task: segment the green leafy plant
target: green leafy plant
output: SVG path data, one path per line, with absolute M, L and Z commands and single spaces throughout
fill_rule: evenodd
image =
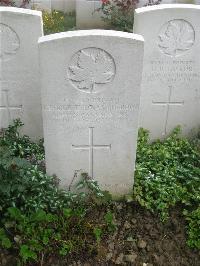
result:
M 95 227 L 93 231 L 97 242 L 99 244 L 101 240 L 102 233 L 103 233 L 101 228 Z
M 87 195 L 87 199 L 85 199 L 91 203 L 92 202 L 96 205 L 101 205 L 105 204 L 108 205 L 111 203 L 112 199 L 112 198 L 111 194 L 107 191 L 102 191 L 99 186 L 97 182 L 93 179 L 91 179 L 87 173 L 82 173 L 80 181 L 78 182 L 76 186 L 77 190 L 81 192 L 81 193 L 78 194 L 84 198 L 86 198 L 86 194 Z
M 188 236 L 188 240 L 187 242 L 189 246 L 193 248 L 197 248 L 200 249 L 200 205 L 199 207 L 191 212 L 190 212 L 187 210 L 186 210 L 182 213 L 185 215 L 186 219 L 188 222 L 187 230 Z
M 0 246 L 5 249 L 14 250 L 22 264 L 37 263 L 42 263 L 48 255 L 67 256 L 71 254 L 77 254 L 83 249 L 89 252 L 101 252 L 101 240 L 107 235 L 112 233 L 117 229 L 115 221 L 115 214 L 112 210 L 112 196 L 106 191 L 102 191 L 96 181 L 90 178 L 87 173 L 82 173 L 81 180 L 75 185 L 76 191 L 74 192 L 58 189 L 59 181 L 57 177 L 45 175 L 45 166 L 40 164 L 44 161 L 44 153 L 43 142 L 34 143 L 26 136 L 20 136 L 20 129 L 23 125 L 18 119 L 0 134 L 0 213 L 1 217 L 0 226 Z M 134 191 L 134 197 L 141 205 L 154 212 L 158 212 L 164 221 L 168 218 L 171 207 L 181 203 L 184 216 L 187 222 L 188 245 L 193 248 L 199 248 L 200 233 L 199 229 L 200 213 L 199 209 L 200 197 L 200 152 L 199 139 L 189 140 L 180 136 L 180 128 L 176 128 L 166 140 L 148 143 L 148 131 L 141 129 L 139 133 Z M 96 219 L 93 215 L 98 208 L 105 212 L 102 219 Z M 93 245 L 94 238 L 97 244 Z M 132 198 L 127 201 L 132 203 Z
M 45 36 L 46 34 L 50 34 L 67 31 L 70 30 L 74 30 L 75 28 L 76 23 L 75 14 L 74 12 L 70 13 L 66 13 L 59 11 L 54 10 L 51 12 L 43 11 L 43 18 L 44 32 Z
M 131 32 L 133 31 L 134 11 L 135 7 L 137 2 L 138 4 L 138 0 L 127 0 L 123 1 L 119 0 L 102 0 L 102 5 L 100 9 L 97 11 L 101 11 L 103 15 L 101 18 L 113 28 L 117 30 L 119 30 Z
M 29 137 L 25 135 L 21 136 L 20 133 L 21 128 L 23 127 L 23 123 L 18 119 L 16 119 L 7 129 L 3 130 L 2 130 L 0 138 L 0 146 L 2 147 L 6 147 L 9 151 L 10 155 L 17 157 L 24 158 L 34 163 L 40 164 L 44 159 L 44 153 L 43 140 L 41 140 L 37 143 L 31 141 Z
M 30 249 L 28 245 L 21 245 L 20 250 L 20 255 L 22 259 L 22 261 L 26 263 L 29 260 L 35 260 L 36 262 L 37 258 L 37 254 L 33 251 Z
M 74 229 L 81 224 L 84 226 L 80 220 L 78 223 L 72 224 L 76 221 L 74 219 L 79 216 L 77 211 L 75 208 L 68 219 L 66 219 L 66 213 L 63 211 L 59 212 L 58 214 L 48 213 L 43 210 L 39 210 L 35 212 L 31 212 L 28 214 L 24 214 L 17 208 L 12 207 L 8 208 L 7 217 L 4 218 L 7 229 L 10 233 L 10 235 L 17 235 L 18 237 L 15 236 L 13 245 L 18 248 L 20 256 L 23 262 L 31 261 L 33 260 L 37 261 L 40 256 L 46 252 L 52 253 L 52 251 L 57 252 L 61 255 L 65 255 L 70 252 L 73 248 L 73 239 L 74 235 L 69 232 Z
M 45 172 L 43 167 L 39 166 L 44 159 L 44 149 L 41 141 L 39 144 L 30 141 L 30 137 L 20 135 L 19 131 L 23 124 L 19 120 L 15 120 L 13 124 L 3 131 L 0 137 L 0 208 L 2 216 L 4 211 L 11 206 L 16 207 L 23 211 L 35 211 L 42 209 L 54 211 L 60 208 L 66 207 L 73 203 L 74 205 L 79 200 L 77 195 L 67 191 L 61 190 L 58 187 L 59 180 L 54 176 L 48 176 Z
M 4 229 L 2 228 L 0 228 L 0 243 L 2 247 L 6 248 L 10 248 L 12 245 L 10 239 L 8 238 L 6 233 Z
M 163 141 L 158 140 L 152 143 L 149 143 L 148 138 L 148 130 L 140 129 L 139 133 L 136 168 L 135 173 L 134 196 L 135 198 L 140 204 L 153 212 L 157 212 L 160 214 L 161 220 L 165 221 L 169 216 L 170 208 L 178 204 L 181 204 L 185 210 L 186 218 L 189 222 L 189 238 L 188 243 L 192 246 L 200 247 L 199 246 L 197 239 L 200 239 L 200 232 L 197 230 L 198 226 L 197 218 L 199 214 L 200 194 L 200 151 L 199 146 L 196 145 L 196 141 L 192 141 L 182 137 L 180 127 L 173 130 L 170 136 Z
M 116 224 L 114 222 L 114 216 L 112 212 L 110 211 L 109 211 L 105 214 L 104 218 L 106 223 L 108 227 L 109 232 L 114 232 L 116 229 Z
M 89 217 L 87 216 L 88 206 L 84 208 L 79 206 L 75 207 L 63 209 L 53 213 L 42 210 L 38 210 L 35 212 L 24 213 L 17 208 L 13 207 L 8 208 L 1 222 L 3 226 L 0 230 L 0 246 L 7 248 L 13 248 L 18 251 L 18 255 L 21 262 L 25 263 L 34 261 L 38 262 L 44 259 L 45 254 L 52 255 L 58 255 L 65 256 L 72 253 L 78 253 L 82 249 L 87 247 L 87 238 L 95 236 L 98 246 L 104 233 L 107 229 L 107 225 L 101 224 L 98 226 L 93 224 L 93 221 L 89 222 Z
M 58 189 L 55 177 L 48 176 L 44 172 L 40 171 L 36 165 L 32 166 L 29 162 L 24 159 L 17 157 L 12 156 L 8 149 L 0 147 L 0 180 L 1 184 L 0 189 L 0 209 L 3 211 L 10 206 L 14 206 L 19 208 L 24 211 L 37 210 L 41 208 L 44 209 L 54 210 L 61 206 L 65 206 L 70 200 L 70 194 L 64 191 Z
M 108 192 L 105 192 L 100 189 L 96 181 L 89 178 L 88 174 L 83 173 L 80 182 L 75 186 L 77 190 L 74 192 L 63 190 L 58 188 L 59 179 L 55 177 L 46 175 L 44 167 L 40 167 L 40 161 L 44 159 L 44 149 L 42 143 L 34 143 L 26 136 L 20 136 L 20 129 L 23 125 L 19 120 L 15 120 L 13 124 L 3 131 L 0 136 L 0 212 L 1 216 L 0 227 L 0 247 L 14 249 L 17 253 L 22 264 L 43 261 L 45 254 L 55 254 L 65 256 L 74 252 L 78 252 L 83 248 L 87 248 L 86 240 L 89 235 L 93 240 L 94 234 L 98 243 L 107 227 L 103 222 L 99 227 L 103 231 L 98 231 L 96 226 L 93 221 L 89 222 L 87 216 L 95 206 L 110 203 L 111 197 Z M 34 155 L 34 160 L 29 157 Z

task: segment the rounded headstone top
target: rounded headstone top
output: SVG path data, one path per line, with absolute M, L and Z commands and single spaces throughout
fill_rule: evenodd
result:
M 37 10 L 25 9 L 23 8 L 9 7 L 0 6 L 0 12 L 5 12 L 18 14 L 29 15 L 37 16 L 42 17 L 42 12 Z
M 78 31 L 74 31 L 62 32 L 53 34 L 40 37 L 39 39 L 39 43 L 44 43 L 50 41 L 56 41 L 60 39 L 75 37 L 80 37 L 97 36 L 101 36 L 114 37 L 131 39 L 132 40 L 144 42 L 144 40 L 142 36 L 137 34 L 129 33 L 120 31 L 106 30 L 76 30 Z
M 193 9 L 195 10 L 200 9 L 200 6 L 191 4 L 159 4 L 161 5 L 148 6 L 135 9 L 135 13 L 138 14 L 148 12 L 161 10 L 174 9 L 187 9 L 185 10 L 189 9 Z

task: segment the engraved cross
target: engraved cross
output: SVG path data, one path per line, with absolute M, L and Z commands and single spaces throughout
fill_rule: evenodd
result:
M 169 117 L 169 111 L 171 106 L 182 106 L 184 105 L 184 101 L 173 101 L 171 100 L 172 90 L 172 86 L 169 86 L 169 90 L 168 101 L 152 101 L 153 105 L 167 106 L 166 107 L 166 112 L 165 119 L 164 130 L 163 134 L 164 136 L 167 132 L 167 129 Z
M 93 170 L 94 164 L 94 149 L 98 150 L 101 149 L 106 149 L 110 150 L 111 149 L 111 145 L 94 145 L 93 136 L 93 127 L 90 127 L 89 130 L 89 145 L 72 145 L 72 148 L 76 150 L 88 150 L 89 152 L 89 175 L 92 179 L 94 176 L 94 168 Z
M 22 105 L 17 106 L 13 105 L 10 105 L 9 100 L 9 90 L 3 90 L 1 91 L 5 93 L 5 105 L 0 105 L 0 110 L 6 110 L 7 116 L 7 123 L 9 124 L 11 121 L 11 110 L 20 110 L 22 109 Z

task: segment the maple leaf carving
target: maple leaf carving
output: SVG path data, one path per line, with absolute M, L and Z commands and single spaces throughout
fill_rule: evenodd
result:
M 194 31 L 191 25 L 187 22 L 183 20 L 175 20 L 168 22 L 167 28 L 159 36 L 159 46 L 163 51 L 165 53 L 172 56 L 175 56 L 182 51 L 186 51 L 186 50 L 190 49 L 194 42 Z
M 7 26 L 3 24 L 0 24 L 0 41 L 1 39 L 0 46 L 0 58 L 2 58 L 7 55 L 11 55 L 16 53 L 16 52 L 19 47 L 19 40 L 16 34 L 12 29 Z
M 70 73 L 70 79 L 75 82 L 78 89 L 83 90 L 90 93 L 95 92 L 95 84 L 103 84 L 107 83 L 111 81 L 114 75 L 114 63 L 112 59 L 107 53 L 102 50 L 98 49 L 92 52 L 86 49 L 79 52 L 77 63 L 77 64 L 69 67 Z

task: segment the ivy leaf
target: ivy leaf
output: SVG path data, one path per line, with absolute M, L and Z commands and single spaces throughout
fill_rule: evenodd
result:
M 22 245 L 20 248 L 20 255 L 25 263 L 28 259 L 31 259 L 36 260 L 37 258 L 37 254 L 31 250 L 30 249 L 27 245 Z
M 7 236 L 4 230 L 5 229 L 0 228 L 0 246 L 1 246 L 5 248 L 9 248 L 13 245 L 12 244 L 10 240 Z

